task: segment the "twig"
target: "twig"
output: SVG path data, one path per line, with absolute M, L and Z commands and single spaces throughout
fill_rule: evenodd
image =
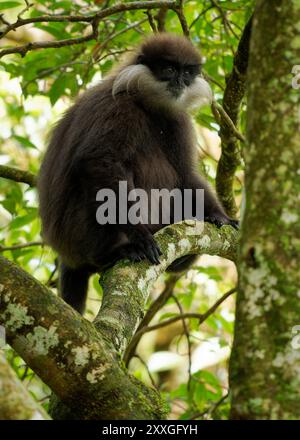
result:
M 56 282 L 57 281 L 53 281 L 53 278 L 58 269 L 58 258 L 55 258 L 54 264 L 55 266 L 50 275 L 46 283 L 44 284 L 49 287 L 50 287 L 55 285 L 56 288 Z
M 244 136 L 240 133 L 229 116 L 224 109 L 217 101 L 213 100 L 212 105 L 212 110 L 215 116 L 217 116 L 216 115 L 215 111 L 219 113 L 221 118 L 232 131 L 232 132 L 236 137 L 238 139 L 243 142 L 247 141 L 246 140 Z
M 187 23 L 184 13 L 183 8 L 183 0 L 179 0 L 177 3 L 177 5 L 174 9 L 174 10 L 177 15 L 181 25 L 182 29 L 184 35 L 189 38 L 190 33 L 188 24 Z
M 152 13 L 151 15 L 151 11 L 147 10 L 149 11 L 146 11 L 145 13 L 147 16 L 149 24 L 153 32 L 156 33 L 158 32 L 157 26 L 156 26 Z
M 34 7 L 34 4 L 33 3 L 29 3 L 28 0 L 24 0 L 26 5 L 26 7 L 19 13 L 17 17 L 19 19 L 23 19 L 21 18 L 23 14 L 29 10 L 33 5 Z
M 140 25 L 144 23 L 149 19 L 145 18 L 143 19 L 138 21 L 131 24 L 117 32 L 113 33 L 113 32 L 108 36 L 106 40 L 101 43 L 97 49 L 94 54 L 94 59 L 97 60 L 99 56 L 100 57 L 110 41 L 116 39 L 116 38 L 132 29 L 133 29 Z
M 25 171 L 15 168 L 7 166 L 1 165 L 0 166 L 0 177 L 19 182 L 25 183 L 32 187 L 36 186 L 37 178 L 35 175 L 27 171 Z
M 204 78 L 205 79 L 209 82 L 210 82 L 216 85 L 223 91 L 224 91 L 224 86 L 219 82 L 215 79 L 206 73 L 207 72 L 202 71 L 202 74 Z
M 33 42 L 28 43 L 24 45 L 12 48 L 5 49 L 0 52 L 0 58 L 8 54 L 17 53 L 24 57 L 28 51 L 47 48 L 59 48 L 61 47 L 75 45 L 84 43 L 94 39 L 96 40 L 98 36 L 98 27 L 99 19 L 95 18 L 91 23 L 92 27 L 92 31 L 89 35 L 82 37 L 68 39 L 55 41 Z
M 15 22 L 11 24 L 5 29 L 0 33 L 0 38 L 3 38 L 7 33 L 20 27 L 28 24 L 46 22 L 82 22 L 91 23 L 97 19 L 98 21 L 102 19 L 120 12 L 143 9 L 154 9 L 164 7 L 172 9 L 176 8 L 176 1 L 166 0 L 162 1 L 141 1 L 122 3 L 101 10 L 91 15 L 45 15 L 36 17 L 32 17 L 24 19 L 20 18 Z
M 145 368 L 151 381 L 152 385 L 155 389 L 158 389 L 157 384 L 156 384 L 154 379 L 151 373 L 147 364 L 139 355 L 135 354 L 134 357 L 136 357 L 142 364 Z
M 189 26 L 190 31 L 191 29 L 202 16 L 206 14 L 209 10 L 213 8 L 213 6 L 211 5 L 206 8 L 199 14 L 198 15 L 191 23 Z
M 0 245 L 0 252 L 10 251 L 20 249 L 36 246 L 43 246 L 44 244 L 43 242 L 39 241 L 32 241 L 34 242 L 30 242 L 18 244 L 10 246 L 4 246 Z
M 228 19 L 226 14 L 222 8 L 218 3 L 216 0 L 211 0 L 212 5 L 220 12 L 220 15 L 222 19 L 224 26 L 226 32 L 230 31 L 234 36 L 237 40 L 238 38 L 238 37 L 231 25 L 229 20 Z
M 4 24 L 8 26 L 12 25 L 4 18 L 4 14 L 0 14 L 0 21 Z M 0 34 L 1 36 L 1 32 Z
M 174 323 L 185 318 L 192 319 L 198 319 L 199 325 L 203 323 L 218 307 L 221 304 L 231 295 L 236 291 L 236 287 L 227 292 L 218 300 L 217 300 L 215 304 L 203 314 L 195 313 L 184 313 L 179 315 L 151 326 L 145 326 L 135 333 L 131 341 L 130 346 L 136 346 L 139 341 L 144 334 L 164 327 Z M 127 351 L 129 352 L 129 346 Z
M 191 420 L 194 420 L 198 418 L 202 417 L 207 414 L 209 414 L 212 416 L 213 414 L 222 403 L 228 398 L 229 394 L 230 393 L 227 393 L 221 398 L 210 408 L 200 413 L 194 414 L 191 418 Z
M 187 388 L 189 392 L 190 390 L 191 383 L 192 377 L 191 367 L 192 365 L 192 357 L 191 344 L 189 331 L 185 319 L 183 309 L 181 305 L 176 296 L 172 293 L 172 296 L 178 307 L 182 321 L 182 322 L 184 333 L 186 337 L 188 348 L 188 377 Z
M 158 32 L 165 32 L 166 30 L 165 25 L 168 9 L 169 8 L 163 7 L 159 9 L 159 10 L 155 17 L 154 17 L 157 22 L 157 28 Z

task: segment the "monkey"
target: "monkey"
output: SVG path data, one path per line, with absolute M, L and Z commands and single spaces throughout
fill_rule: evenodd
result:
M 126 182 L 128 191 L 141 187 L 148 193 L 153 188 L 182 189 L 187 188 L 204 190 L 204 220 L 219 226 L 230 225 L 237 228 L 238 222 L 228 217 L 222 206 L 204 178 L 198 175 L 195 164 L 195 137 L 191 118 L 187 111 L 191 107 L 199 106 L 211 99 L 211 88 L 201 75 L 201 57 L 198 51 L 186 37 L 162 32 L 146 38 L 129 58 L 117 67 L 98 84 L 83 92 L 54 128 L 40 170 L 38 178 L 39 210 L 42 222 L 42 234 L 44 241 L 57 251 L 60 259 L 60 294 L 64 300 L 80 313 L 84 312 L 89 278 L 91 274 L 102 271 L 124 257 L 135 263 L 145 259 L 154 264 L 159 264 L 161 252 L 153 236 L 165 224 L 137 223 L 98 224 L 95 214 L 99 205 L 95 196 L 101 188 L 109 188 L 117 195 L 119 182 Z M 175 261 L 168 270 L 181 271 L 190 266 L 196 256 L 187 256 Z

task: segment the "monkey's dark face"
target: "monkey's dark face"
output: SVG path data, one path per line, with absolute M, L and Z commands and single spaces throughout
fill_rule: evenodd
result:
M 175 98 L 179 98 L 185 89 L 187 87 L 191 86 L 200 72 L 200 65 L 183 64 L 170 60 L 166 59 L 162 59 L 153 61 L 148 61 L 148 63 L 146 59 L 142 60 L 142 64 L 146 65 L 151 71 L 155 78 L 159 81 L 166 83 L 166 87 L 172 94 Z
M 112 91 L 112 95 L 115 96 L 119 93 L 126 93 L 143 103 L 144 107 L 155 109 L 161 111 L 185 111 L 188 109 L 197 108 L 212 101 L 212 92 L 209 85 L 201 75 L 201 58 L 196 48 L 194 48 L 190 41 L 183 37 L 179 37 L 174 35 L 161 33 L 151 36 L 144 42 L 125 67 L 120 69 L 113 82 Z
M 152 68 L 152 71 L 154 75 L 159 81 L 163 81 L 167 83 L 167 88 L 176 98 L 180 96 L 184 89 L 192 84 L 197 76 L 200 72 L 200 65 L 181 65 L 176 63 L 172 63 L 168 61 L 161 61 L 159 65 Z

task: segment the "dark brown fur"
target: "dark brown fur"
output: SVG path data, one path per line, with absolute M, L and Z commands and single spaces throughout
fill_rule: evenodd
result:
M 44 240 L 52 246 L 59 254 L 62 262 L 61 274 L 62 284 L 61 288 L 64 299 L 82 312 L 84 308 L 87 283 L 89 275 L 125 256 L 133 257 L 133 248 L 141 246 L 145 248 L 145 256 L 151 255 L 157 263 L 158 251 L 152 234 L 163 225 L 99 225 L 96 220 L 96 210 L 99 205 L 95 198 L 98 190 L 102 188 L 110 188 L 117 191 L 119 180 L 128 180 L 128 190 L 134 187 L 143 188 L 148 191 L 152 188 L 205 188 L 205 215 L 207 219 L 222 224 L 231 223 L 204 180 L 200 178 L 195 170 L 193 158 L 194 143 L 190 118 L 186 113 L 175 108 L 157 107 L 155 98 L 152 105 L 146 90 L 140 92 L 135 89 L 112 96 L 112 84 L 117 73 L 113 73 L 101 84 L 84 93 L 64 116 L 53 131 L 52 138 L 41 168 L 38 184 Z M 142 53 L 147 57 L 158 58 L 164 55 L 193 63 L 199 62 L 199 55 L 186 39 L 164 35 L 147 41 L 135 57 Z

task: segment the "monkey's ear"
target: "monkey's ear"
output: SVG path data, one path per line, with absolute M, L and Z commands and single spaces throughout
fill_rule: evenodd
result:
M 139 55 L 137 58 L 136 64 L 144 64 L 145 62 L 145 56 L 143 55 Z

